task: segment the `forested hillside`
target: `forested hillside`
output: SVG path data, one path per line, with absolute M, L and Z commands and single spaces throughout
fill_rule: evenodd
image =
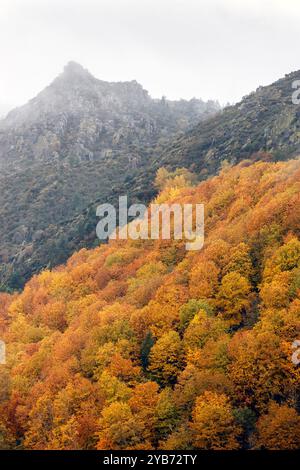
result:
M 250 158 L 255 161 L 266 157 L 273 161 L 282 160 L 287 160 L 293 156 L 298 155 L 300 150 L 300 126 L 299 122 L 300 106 L 293 103 L 292 98 L 294 91 L 293 84 L 300 79 L 300 70 L 290 74 L 268 86 L 260 87 L 235 105 L 226 107 L 223 112 L 205 121 L 204 125 L 197 125 L 183 136 L 173 142 L 159 159 L 159 165 L 185 166 L 198 173 L 204 178 L 215 173 L 227 161 L 233 165 L 246 158 Z
M 155 100 L 136 81 L 111 83 L 99 80 L 78 64 L 71 62 L 51 84 L 27 104 L 10 112 L 6 118 L 0 122 L 0 212 L 1 229 L 0 236 L 0 289 L 18 289 L 35 273 L 46 267 L 51 267 L 63 262 L 75 251 L 84 246 L 92 246 L 96 241 L 95 227 L 96 221 L 95 211 L 98 204 L 110 202 L 114 203 L 119 194 L 128 194 L 131 200 L 147 202 L 153 197 L 154 191 L 147 171 L 153 159 L 160 155 L 170 140 L 219 109 L 219 104 L 196 99 L 171 101 L 164 98 Z M 140 183 L 132 182 L 141 171 L 145 173 Z
M 195 173 L 200 181 L 216 174 L 226 163 L 235 164 L 244 159 L 271 161 L 287 160 L 300 153 L 299 105 L 292 103 L 293 83 L 300 78 L 300 72 L 295 72 L 269 86 L 259 88 L 234 106 L 228 106 L 221 113 L 217 103 L 194 99 L 189 101 L 153 100 L 138 82 L 111 83 L 98 80 L 79 65 L 71 62 L 54 82 L 26 105 L 11 112 L 0 124 L 0 217 L 2 229 L 0 235 L 0 290 L 20 289 L 27 279 L 44 268 L 51 268 L 65 261 L 74 252 L 83 247 L 93 247 L 97 242 L 95 231 L 97 205 L 106 202 L 116 205 L 119 195 L 127 195 L 131 203 L 138 202 L 147 203 L 157 194 L 153 182 L 157 169 L 164 166 L 172 170 L 182 166 Z
M 160 202 L 205 203 L 205 246 L 200 252 L 186 252 L 183 241 L 115 241 L 91 250 L 83 249 L 71 257 L 66 265 L 33 277 L 20 294 L 0 296 L 0 337 L 7 343 L 7 365 L 0 365 L 0 444 L 1 448 L 56 449 L 295 449 L 300 447 L 300 369 L 292 363 L 292 342 L 300 337 L 300 161 L 293 160 L 277 163 L 244 161 L 235 167 L 225 167 L 219 175 L 194 187 L 181 187 L 170 180 L 156 200 Z

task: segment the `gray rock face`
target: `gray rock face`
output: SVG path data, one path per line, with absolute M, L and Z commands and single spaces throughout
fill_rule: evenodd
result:
M 121 193 L 146 203 L 153 194 L 151 171 L 153 162 L 174 136 L 179 136 L 196 123 L 218 111 L 218 105 L 213 102 L 206 103 L 201 100 L 182 101 L 154 100 L 136 81 L 111 83 L 99 80 L 78 64 L 70 62 L 61 74 L 50 85 L 27 104 L 10 112 L 0 123 L 0 220 L 1 224 L 0 241 L 0 286 L 18 287 L 35 272 L 46 266 L 53 266 L 63 261 L 75 250 L 83 246 L 89 246 L 95 242 L 95 206 L 103 202 L 113 202 Z
M 128 82 L 110 83 L 98 80 L 77 63 L 70 62 L 58 78 L 35 98 L 25 105 L 10 112 L 5 120 L 0 123 L 0 167 L 21 169 L 23 165 L 45 162 L 55 162 L 57 159 L 71 161 L 75 158 L 80 162 L 102 159 L 109 151 L 112 156 L 116 151 L 128 152 L 128 145 L 141 146 L 153 146 L 160 137 L 168 136 L 186 128 L 197 120 L 214 112 L 219 108 L 215 102 L 205 103 L 199 100 L 173 102 L 151 99 L 147 91 L 135 81 Z

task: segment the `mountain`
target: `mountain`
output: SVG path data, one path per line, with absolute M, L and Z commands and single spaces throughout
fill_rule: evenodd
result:
M 234 164 L 249 157 L 253 160 L 265 158 L 275 161 L 288 159 L 300 153 L 300 105 L 293 104 L 292 95 L 295 90 L 292 86 L 294 82 L 300 79 L 300 70 L 290 74 L 269 86 L 261 87 L 247 96 L 238 104 L 225 108 L 221 113 L 188 131 L 185 135 L 175 140 L 159 159 L 158 165 L 171 165 L 173 169 L 177 166 L 183 166 L 194 170 L 204 178 L 215 173 L 226 163 Z
M 59 77 L 53 83 L 27 104 L 10 112 L 5 120 L 1 122 L 0 161 L 1 169 L 12 168 L 21 169 L 38 164 L 57 163 L 61 161 L 68 164 L 102 160 L 109 155 L 114 158 L 125 155 L 130 168 L 137 166 L 141 163 L 142 158 L 146 157 L 158 140 L 185 129 L 201 116 L 205 117 L 216 110 L 217 104 L 212 102 L 207 103 L 194 99 L 187 102 L 183 100 L 172 102 L 165 99 L 153 100 L 137 81 L 112 83 L 102 81 L 95 78 L 79 64 L 70 62 Z M 140 155 L 142 147 L 144 153 Z
M 181 134 L 195 123 L 216 112 L 219 108 L 218 104 L 194 99 L 186 101 L 153 100 L 137 81 L 112 83 L 96 79 L 78 63 L 70 62 L 56 79 L 35 98 L 25 105 L 10 112 L 6 118 L 0 122 L 0 218 L 1 222 L 0 245 L 0 286 L 18 288 L 35 272 L 46 266 L 53 266 L 64 261 L 75 250 L 82 246 L 90 246 L 96 242 L 95 229 L 96 223 L 95 208 L 98 203 L 114 202 L 120 194 L 129 194 L 135 200 L 149 201 L 155 192 L 150 183 L 151 177 L 145 170 L 175 136 Z M 133 184 L 134 177 L 143 171 L 141 184 Z
M 191 449 L 225 450 L 234 449 L 298 449 L 300 445 L 300 370 L 293 361 L 292 343 L 300 338 L 300 159 L 286 162 L 243 162 L 194 187 L 178 187 L 175 180 L 169 182 L 156 201 L 205 205 L 205 244 L 201 251 L 186 251 L 184 240 L 114 241 L 91 250 L 83 249 L 71 257 L 66 264 L 52 271 L 47 270 L 32 278 L 20 294 L 0 294 L 0 336 L 7 346 L 7 365 L 1 365 L 0 396 L 0 447 L 19 449 L 170 449 L 174 450 Z
M 78 64 L 71 62 L 54 82 L 26 105 L 11 112 L 0 123 L 0 217 L 2 229 L 0 236 L 0 284 L 4 289 L 21 287 L 32 274 L 47 266 L 51 267 L 65 261 L 69 255 L 81 247 L 91 247 L 98 243 L 95 234 L 96 219 L 95 214 L 97 205 L 104 202 L 117 205 L 119 195 L 128 195 L 130 202 L 148 203 L 157 191 L 153 184 L 156 172 L 162 165 L 172 170 L 184 167 L 197 174 L 200 181 L 215 174 L 224 166 L 237 163 L 243 159 L 275 161 L 288 159 L 300 153 L 300 106 L 292 103 L 293 82 L 300 79 L 300 72 L 295 72 L 269 86 L 259 88 L 237 104 L 220 111 L 216 103 L 198 100 L 184 101 L 153 100 L 137 82 L 109 83 L 98 80 Z

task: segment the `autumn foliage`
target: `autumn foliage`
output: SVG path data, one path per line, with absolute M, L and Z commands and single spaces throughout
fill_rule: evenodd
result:
M 286 163 L 244 163 L 232 168 L 225 167 L 218 176 L 196 186 L 185 186 L 183 172 L 176 173 L 174 187 L 168 173 L 159 172 L 160 199 L 171 203 L 205 203 L 205 245 L 201 251 L 187 252 L 182 241 L 114 241 L 90 251 L 83 249 L 71 257 L 66 265 L 33 277 L 20 294 L 0 296 L 0 337 L 7 343 L 7 365 L 0 365 L 0 447 L 34 449 L 234 449 L 245 448 L 292 449 L 300 447 L 300 370 L 291 360 L 293 341 L 300 338 L 300 162 L 293 160 Z

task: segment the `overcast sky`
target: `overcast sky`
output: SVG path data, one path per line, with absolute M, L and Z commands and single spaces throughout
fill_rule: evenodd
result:
M 299 37 L 300 23 L 299 0 L 0 0 L 0 52 L 1 62 L 0 85 L 0 114 L 7 108 L 22 104 L 50 83 L 68 61 L 74 60 L 80 63 L 98 78 L 109 81 L 138 80 L 155 98 L 164 95 L 171 99 L 199 97 L 206 99 L 217 99 L 223 104 L 237 101 L 260 85 L 266 85 L 292 71 L 300 69 Z

